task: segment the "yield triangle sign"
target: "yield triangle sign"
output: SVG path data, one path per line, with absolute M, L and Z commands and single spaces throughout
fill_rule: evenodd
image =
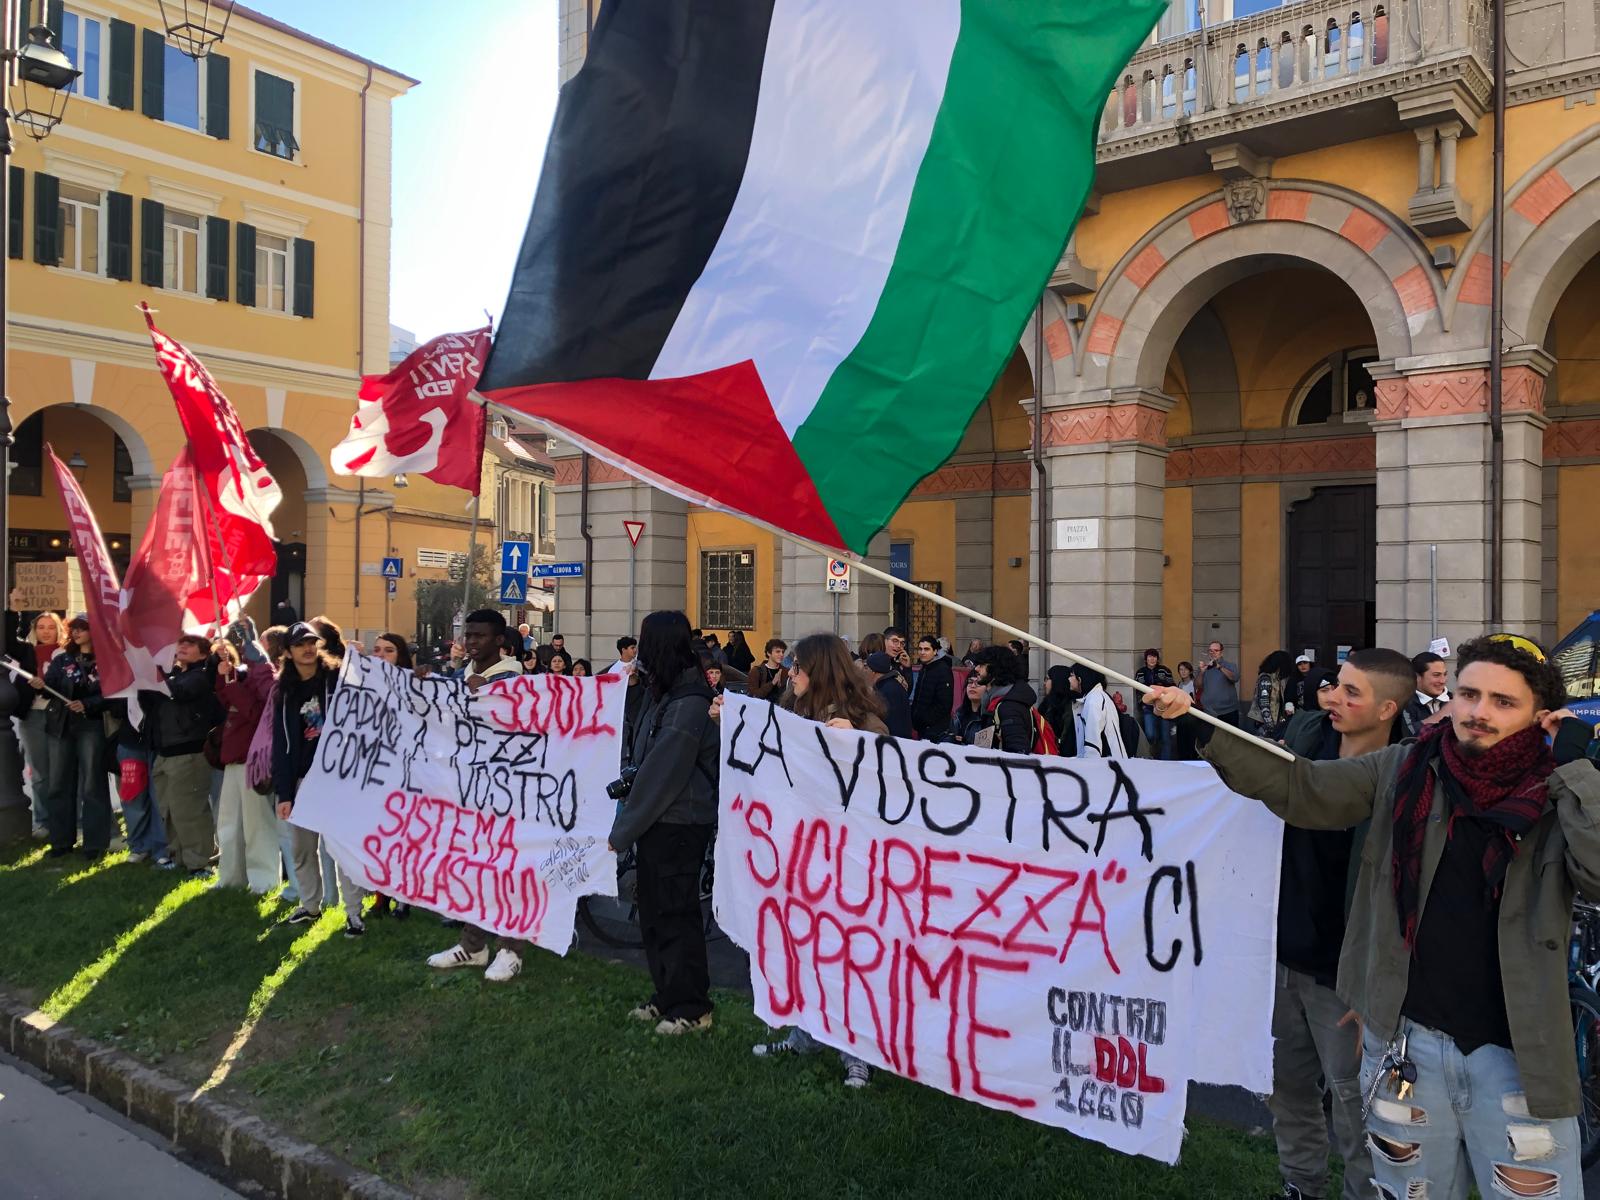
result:
M 624 520 L 623 524 L 631 545 L 636 547 L 639 539 L 645 528 L 645 523 L 640 521 Z

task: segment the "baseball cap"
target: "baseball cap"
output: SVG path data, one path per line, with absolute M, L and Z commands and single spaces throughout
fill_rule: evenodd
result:
M 868 669 L 876 674 L 886 675 L 892 673 L 895 668 L 894 660 L 885 652 L 876 652 L 866 657 L 865 662 Z
M 285 644 L 292 646 L 308 640 L 320 640 L 321 636 L 313 626 L 305 622 L 296 622 L 287 631 L 285 637 Z
M 1310 664 L 1314 661 L 1309 655 L 1301 654 L 1294 659 L 1296 665 L 1303 663 Z

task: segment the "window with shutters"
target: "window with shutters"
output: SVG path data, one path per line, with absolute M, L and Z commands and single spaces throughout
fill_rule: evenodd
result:
M 104 193 L 63 181 L 59 187 L 60 217 L 60 256 L 58 265 L 62 268 L 100 275 L 105 258 Z
M 107 94 L 107 82 L 105 73 L 109 65 L 109 54 L 104 52 L 106 39 L 104 24 L 100 18 L 82 13 L 72 8 L 64 8 L 62 16 L 62 25 L 58 42 L 59 47 L 83 74 L 68 87 L 71 94 L 95 101 L 103 100 Z
M 288 312 L 291 289 L 289 239 L 258 231 L 256 235 L 255 268 L 256 307 L 272 312 Z
M 195 60 L 169 43 L 164 49 L 163 120 L 196 131 L 204 132 L 204 98 L 203 83 L 204 59 Z
M 700 626 L 707 629 L 749 630 L 754 627 L 755 605 L 755 574 L 753 549 L 702 551 L 700 577 Z
M 206 278 L 203 254 L 204 240 L 201 236 L 202 220 L 200 216 L 181 212 L 168 207 L 164 211 L 163 244 L 163 288 L 199 296 Z
M 452 560 L 455 556 L 449 551 L 440 549 L 424 548 L 418 548 L 416 554 L 416 564 L 419 568 L 448 569 L 452 564 Z
M 296 135 L 296 86 L 294 81 L 257 69 L 254 76 L 254 120 L 253 143 L 258 151 L 291 160 L 297 158 L 300 148 Z

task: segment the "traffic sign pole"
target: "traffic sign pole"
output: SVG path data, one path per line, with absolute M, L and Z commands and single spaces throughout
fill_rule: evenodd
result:
M 628 626 L 625 632 L 631 636 L 637 636 L 636 588 L 637 548 L 639 538 L 645 528 L 645 523 L 637 521 L 624 521 L 624 529 L 630 541 Z

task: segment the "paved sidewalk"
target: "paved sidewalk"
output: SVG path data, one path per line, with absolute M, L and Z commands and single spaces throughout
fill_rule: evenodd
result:
M 0 1053 L 0 1163 L 4 1181 L 0 1188 L 7 1200 L 122 1200 L 132 1197 L 159 1197 L 163 1200 L 240 1200 L 237 1194 L 166 1152 L 159 1138 L 83 1094 L 50 1082 L 9 1056 Z

